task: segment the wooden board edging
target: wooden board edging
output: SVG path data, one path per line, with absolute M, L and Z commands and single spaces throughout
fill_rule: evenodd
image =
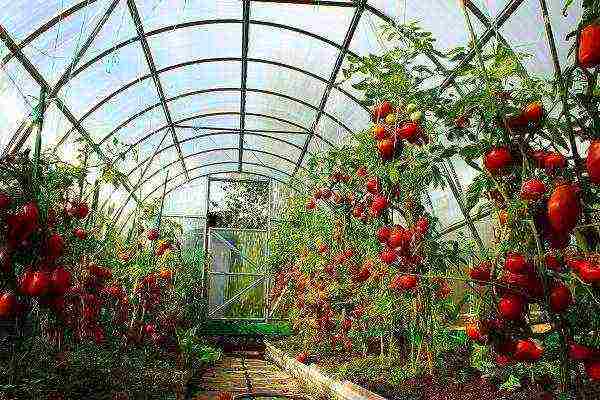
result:
M 266 359 L 272 362 L 301 382 L 307 391 L 319 398 L 341 400 L 387 400 L 386 398 L 371 392 L 349 381 L 338 381 L 326 375 L 315 365 L 306 365 L 299 362 L 274 346 L 270 342 L 265 342 L 266 347 L 265 352 Z

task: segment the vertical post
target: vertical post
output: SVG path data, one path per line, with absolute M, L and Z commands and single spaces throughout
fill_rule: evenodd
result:
M 40 163 L 42 140 L 42 133 L 45 109 L 46 109 L 46 89 L 42 88 L 40 94 L 40 99 L 38 104 L 34 111 L 33 120 L 33 128 L 35 131 L 33 150 L 34 150 L 33 157 L 33 189 L 36 196 L 39 194 L 40 177 L 41 173 L 40 167 Z
M 266 258 L 268 259 L 270 252 L 270 247 L 269 249 L 271 234 L 271 221 L 273 213 L 273 180 L 269 178 L 268 185 L 268 193 L 269 197 L 268 202 L 267 228 L 266 247 Z M 265 264 L 264 272 L 265 276 L 264 283 L 264 314 L 265 322 L 268 322 L 269 318 L 270 310 L 270 298 L 269 294 L 270 290 L 270 271 L 267 270 L 267 266 Z
M 209 225 L 210 203 L 210 197 L 212 182 L 211 176 L 207 176 L 207 186 L 205 208 L 205 220 L 204 239 L 203 243 L 204 257 L 204 262 L 202 278 L 203 286 L 202 290 L 203 292 L 203 297 L 208 301 L 208 282 L 209 250 L 209 238 L 210 232 Z
M 169 172 L 167 168 L 165 179 L 163 187 L 163 193 L 161 199 L 161 203 L 159 213 L 157 217 L 156 226 L 157 231 L 158 230 L 160 236 L 162 220 L 162 216 L 164 208 L 164 204 L 166 195 L 166 191 L 168 180 Z M 156 248 L 157 244 L 155 240 L 152 246 L 154 264 L 156 265 L 156 257 L 154 257 L 156 253 Z

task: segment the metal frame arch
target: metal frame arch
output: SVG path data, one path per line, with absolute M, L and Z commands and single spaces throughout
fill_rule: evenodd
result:
M 153 75 L 149 73 L 125 84 L 95 104 L 85 113 L 79 118 L 79 123 L 81 123 L 96 111 L 108 103 L 115 97 L 132 87 L 146 80 L 151 79 Z M 241 62 L 243 58 L 235 57 L 217 57 L 219 58 L 199 59 L 184 62 L 165 67 L 157 71 L 158 75 L 168 72 L 194 65 L 198 65 L 206 63 L 231 62 Z M 296 71 L 321 82 L 327 84 L 327 80 L 313 73 L 287 64 L 274 61 L 249 58 L 248 62 L 265 64 Z M 365 111 L 370 112 L 368 108 L 361 103 L 357 98 L 342 88 L 337 86 L 334 88 L 347 97 Z M 61 146 L 64 142 L 75 129 L 72 128 L 57 142 L 56 147 Z M 101 144 L 109 138 L 106 135 L 99 144 Z M 78 72 L 76 70 L 71 79 L 76 76 Z
M 186 155 L 184 159 L 190 158 L 204 154 L 217 151 L 221 151 L 238 150 L 238 147 L 227 147 L 223 148 L 215 148 L 203 150 L 202 151 Z M 291 164 L 296 165 L 296 162 L 291 160 L 286 157 L 267 151 L 259 149 L 248 149 L 249 151 L 253 151 L 276 157 Z M 151 160 L 152 157 L 150 156 L 136 165 L 133 169 L 127 172 L 130 175 Z M 223 133 L 210 133 L 189 138 L 182 142 L 194 140 L 203 137 L 208 137 L 218 135 Z M 146 182 L 157 173 L 154 173 L 140 182 L 139 181 L 134 185 L 133 190 L 139 189 L 141 185 Z M 155 156 L 170 148 L 171 148 L 175 145 L 171 145 L 162 149 L 154 155 Z M 167 168 L 174 164 L 170 163 L 162 168 Z
M 125 126 L 150 111 L 160 106 L 160 102 L 146 108 L 131 116 L 103 138 L 98 144 L 100 145 Z M 217 92 L 224 92 L 228 91 L 235 92 L 241 90 L 238 88 L 212 88 L 184 93 L 174 97 L 166 99 L 167 103 L 184 98 L 206 93 Z M 258 89 L 250 89 L 249 87 L 248 92 L 259 93 L 284 98 L 288 100 L 293 101 L 313 110 L 318 111 L 318 107 L 312 105 L 302 100 L 286 95 L 268 90 Z M 353 134 L 352 130 L 329 113 L 325 112 L 323 113 L 341 127 L 345 129 L 348 133 Z
M 240 115 L 240 111 L 232 111 L 230 112 L 218 112 L 202 114 L 198 114 L 184 118 L 174 122 L 174 126 L 186 122 L 207 117 L 226 115 Z M 276 117 L 265 114 L 257 113 L 246 113 L 247 116 L 253 116 L 267 119 L 271 119 L 279 122 L 286 123 L 303 130 L 302 134 L 308 134 L 308 128 L 293 122 L 286 119 Z M 128 146 L 128 150 L 120 154 L 120 156 L 130 151 L 134 147 L 147 140 L 152 136 L 167 128 L 166 125 L 155 130 L 143 137 L 139 139 L 134 143 Z M 318 134 L 314 134 L 320 139 L 325 142 L 330 146 L 334 147 L 333 143 Z M 236 129 L 227 129 L 230 131 L 236 131 Z
M 189 179 L 169 190 L 167 193 L 168 194 L 197 179 L 223 173 L 239 173 L 235 170 L 229 171 L 225 170 L 223 171 L 215 171 L 197 176 Z M 290 183 L 268 175 L 252 172 L 242 171 L 241 173 L 250 175 L 261 176 L 265 178 L 272 179 L 289 187 L 293 190 L 299 193 L 301 191 L 296 187 L 292 186 Z M 112 224 L 116 225 L 124 209 L 131 199 L 128 197 L 121 207 L 119 209 L 117 213 L 111 220 Z M 204 165 L 199 167 L 191 168 L 189 172 L 208 166 L 233 164 L 237 165 L 239 161 L 227 161 L 223 162 L 218 162 Z M 291 177 L 289 174 L 269 166 L 264 166 L 260 164 L 247 162 L 243 164 L 260 166 L 282 173 Z M 164 183 L 155 188 L 145 196 L 141 201 L 144 202 L 158 190 L 163 186 Z M 122 223 L 121 228 L 127 225 L 135 209 L 130 212 Z M 166 181 L 169 182 L 184 174 L 180 173 Z

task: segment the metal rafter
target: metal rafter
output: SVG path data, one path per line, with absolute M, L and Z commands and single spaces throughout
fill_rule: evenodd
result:
M 239 133 L 242 129 L 235 129 L 218 127 L 210 126 L 199 126 L 179 124 L 176 123 L 173 125 L 177 128 L 183 129 L 204 130 L 221 131 Z M 274 130 L 266 129 L 261 130 L 251 129 L 245 129 L 244 131 L 248 133 L 263 133 L 290 134 L 294 135 L 299 134 L 306 134 L 302 131 L 278 130 Z
M 246 105 L 247 74 L 248 68 L 249 31 L 250 25 L 250 15 L 251 9 L 250 4 L 250 0 L 243 0 L 243 14 L 242 37 L 242 54 L 241 67 L 242 71 L 241 75 L 240 114 L 239 150 L 239 165 L 238 169 L 241 173 L 242 168 L 244 144 L 245 121 Z
M 76 54 L 51 91 L 49 95 L 50 98 L 55 97 L 63 86 L 68 82 L 74 69 L 85 54 L 114 11 L 120 0 L 113 0 L 88 37 Z
M 96 103 L 78 120 L 81 123 L 97 110 L 117 96 L 138 83 L 153 77 L 152 74 L 147 74 L 136 79 L 124 85 Z M 192 65 L 216 62 L 230 62 L 241 61 L 243 58 L 236 58 L 226 57 L 224 58 L 202 59 L 189 61 L 162 68 L 156 72 L 160 75 L 163 73 Z M 327 84 L 328 81 L 315 74 L 290 65 L 272 61 L 248 58 L 248 62 L 262 63 L 296 71 L 304 74 Z M 369 112 L 367 107 L 361 104 L 357 98 L 342 88 L 336 88 L 366 111 Z M 57 142 L 56 147 L 61 146 L 73 130 L 71 129 Z M 103 143 L 117 131 L 113 131 L 103 138 L 99 144 Z M 73 73 L 73 78 L 83 70 L 82 67 Z
M 42 25 L 20 42 L 17 47 L 20 50 L 27 46 L 41 35 L 54 26 L 83 8 L 98 1 L 99 0 L 84 0 L 63 11 Z M 4 67 L 14 56 L 12 52 L 4 56 L 0 64 L 0 68 Z
M 177 147 L 177 151 L 183 168 L 187 178 L 188 176 L 187 167 L 184 162 L 183 155 L 179 141 L 174 128 L 173 123 L 164 92 L 153 58 L 149 45 L 146 38 L 142 22 L 140 18 L 138 10 L 134 0 L 127 0 L 128 7 L 136 28 L 137 33 L 144 53 L 145 58 L 149 68 L 159 96 L 161 105 L 173 140 Z
M 50 91 L 51 89 L 50 85 L 28 58 L 24 55 L 19 47 L 11 36 L 1 23 L 0 26 L 0 38 L 9 50 L 30 75 L 40 86 L 43 90 Z M 110 159 L 105 155 L 99 147 L 92 139 L 90 135 L 81 125 L 77 119 L 65 105 L 60 98 L 56 97 L 53 99 L 60 110 L 74 127 L 78 130 L 80 134 L 102 161 L 108 165 L 112 164 Z M 135 194 L 131 192 L 130 185 L 126 177 L 118 175 L 117 179 L 130 194 L 133 199 L 139 204 L 139 200 Z
M 247 88 L 247 92 L 258 93 L 279 97 L 298 103 L 308 108 L 318 111 L 319 109 L 315 106 L 297 98 L 268 90 Z M 157 103 L 144 109 L 133 115 L 123 122 L 112 131 L 105 136 L 99 143 L 102 143 L 131 122 L 161 105 L 161 103 Z M 229 88 L 216 88 L 193 91 L 181 94 L 177 96 L 166 99 L 167 103 L 177 100 L 197 95 L 213 92 L 232 92 L 239 91 L 239 88 Z M 335 117 L 327 112 L 322 113 L 348 132 L 352 133 L 351 129 Z M 173 125 L 172 121 L 169 126 Z
M 313 136 L 312 132 L 316 132 L 320 120 L 325 113 L 325 108 L 331 92 L 335 85 L 335 81 L 345 58 L 348 53 L 351 42 L 359 23 L 366 4 L 366 0 L 360 0 L 360 4 L 357 5 L 356 9 L 347 32 L 341 49 L 336 60 L 335 64 L 328 83 L 318 108 L 318 112 L 312 125 L 311 130 L 304 145 L 294 171 L 294 175 L 296 174 L 302 163 Z
M 478 50 L 484 47 L 490 39 L 494 37 L 495 30 L 499 30 L 509 18 L 519 7 L 525 0 L 514 0 L 507 4 L 504 8 L 498 15 L 491 26 L 490 25 L 479 39 L 478 43 L 475 44 L 476 48 L 472 48 L 461 61 L 458 66 L 453 69 L 439 87 L 440 91 L 444 91 L 449 85 L 453 83 L 455 78 L 459 75 L 463 68 L 471 62 L 476 55 Z
M 223 171 L 215 171 L 208 173 L 199 175 L 190 179 L 186 179 L 183 183 L 177 185 L 166 192 L 166 194 L 170 194 L 173 191 L 189 183 L 198 179 L 218 174 L 236 172 L 229 170 L 225 170 Z M 261 176 L 267 178 L 272 179 L 288 186 L 298 193 L 298 189 L 289 183 L 277 178 L 254 172 L 244 171 L 241 173 L 250 175 Z M 190 169 L 190 172 L 203 168 L 218 165 L 226 165 L 233 164 L 237 165 L 237 161 L 225 161 L 223 162 L 217 162 L 208 164 Z M 251 162 L 245 162 L 244 164 L 262 167 L 281 173 L 291 178 L 292 175 L 273 167 Z M 124 210 L 129 200 L 128 197 L 112 219 L 112 223 L 115 224 Z M 146 195 L 142 200 L 144 202 L 158 190 L 163 185 L 159 185 Z M 132 210 L 121 226 L 125 226 L 133 214 L 134 210 Z M 170 182 L 183 175 L 182 173 L 170 178 L 169 181 Z

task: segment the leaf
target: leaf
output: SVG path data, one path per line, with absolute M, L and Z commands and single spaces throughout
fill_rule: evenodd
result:
M 475 177 L 473 181 L 469 186 L 465 194 L 466 202 L 465 206 L 470 212 L 473 208 L 479 201 L 483 192 L 488 186 L 489 184 L 487 175 L 483 174 L 479 174 L 479 175 Z
M 472 144 L 471 144 L 462 148 L 458 153 L 461 157 L 467 161 L 470 161 L 475 159 L 481 156 L 482 152 L 478 145 Z

